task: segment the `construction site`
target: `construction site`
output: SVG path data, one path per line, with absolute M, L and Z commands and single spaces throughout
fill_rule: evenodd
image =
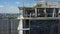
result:
M 10 16 L 6 18 L 0 19 L 0 34 L 60 34 L 60 2 L 47 2 L 43 0 L 38 2 L 33 6 L 31 7 L 24 7 L 26 6 L 20 7 L 18 7 L 20 11 L 21 9 L 22 13 L 15 18 L 16 17 L 10 17 Z
M 18 26 L 19 34 L 60 34 L 60 24 L 59 26 L 60 22 L 60 6 L 59 2 L 47 2 L 44 1 L 36 3 L 36 5 L 32 7 L 19 7 L 20 10 L 22 10 L 22 14 L 18 17 L 21 17 L 18 19 L 22 20 L 20 21 L 20 25 Z

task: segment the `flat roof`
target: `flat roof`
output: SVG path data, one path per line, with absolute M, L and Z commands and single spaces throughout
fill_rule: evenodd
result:
M 27 9 L 25 8 L 29 9 L 32 8 L 30 9 L 41 8 L 60 8 L 60 2 L 40 2 L 36 3 L 33 7 L 19 7 L 20 10 Z

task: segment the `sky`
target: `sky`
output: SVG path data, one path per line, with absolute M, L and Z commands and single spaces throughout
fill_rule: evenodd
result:
M 19 13 L 19 8 L 17 7 L 22 7 L 23 5 L 24 2 L 24 6 L 31 7 L 29 6 L 34 6 L 35 3 L 39 1 L 43 1 L 41 0 L 0 0 L 0 13 Z M 52 1 L 56 2 L 60 0 L 45 0 L 47 1 L 51 1 L 52 3 Z

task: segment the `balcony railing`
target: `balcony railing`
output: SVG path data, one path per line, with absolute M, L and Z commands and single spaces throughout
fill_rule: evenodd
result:
M 43 13 L 40 13 L 36 14 L 24 14 L 24 17 L 57 17 L 60 15 L 57 13 L 49 13 L 45 14 Z M 36 15 L 37 15 L 38 16 L 36 16 Z

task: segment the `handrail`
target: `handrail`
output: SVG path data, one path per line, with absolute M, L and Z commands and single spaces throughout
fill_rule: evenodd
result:
M 49 16 L 53 17 L 53 13 L 48 13 L 46 14 L 42 13 L 38 13 L 36 17 L 40 16 L 41 17 L 46 17 L 44 16 L 49 17 Z M 35 17 L 35 16 L 34 12 L 33 14 L 24 14 L 24 17 Z M 57 17 L 60 15 L 58 13 L 54 13 L 54 16 Z

